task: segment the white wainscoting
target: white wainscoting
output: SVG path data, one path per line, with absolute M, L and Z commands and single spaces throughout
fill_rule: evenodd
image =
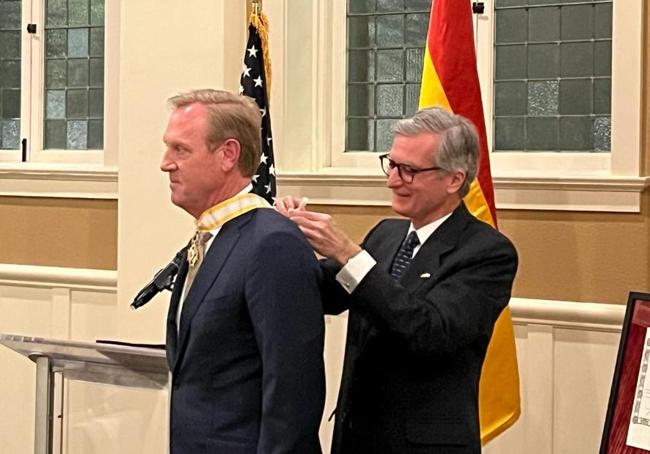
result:
M 515 299 L 511 303 L 513 313 L 521 379 L 522 415 L 514 427 L 484 448 L 485 454 L 533 454 L 596 453 L 599 447 L 625 306 L 620 305 Z M 115 338 L 119 321 L 117 306 L 117 273 L 113 271 L 89 270 L 0 264 L 0 332 L 42 337 L 91 341 L 100 338 Z M 91 454 L 110 453 L 159 453 L 165 450 L 167 397 L 162 392 L 121 390 L 98 385 L 66 384 L 63 402 L 57 398 L 56 408 L 65 415 L 64 427 L 57 426 L 54 452 Z M 0 452 L 19 454 L 33 453 L 35 367 L 31 362 L 5 348 L 0 349 Z M 321 434 L 324 452 L 328 452 L 332 426 L 326 420 L 334 407 L 341 367 L 347 317 L 327 317 L 326 361 L 327 365 L 328 395 Z

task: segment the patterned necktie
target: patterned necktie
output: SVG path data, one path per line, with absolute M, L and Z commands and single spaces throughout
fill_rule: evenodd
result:
M 191 241 L 187 257 L 189 266 L 185 286 L 185 294 L 187 294 L 200 267 L 204 258 L 206 245 L 212 235 L 211 232 L 197 231 Z
M 419 244 L 419 240 L 415 231 L 412 231 L 404 241 L 396 255 L 391 268 L 390 274 L 395 280 L 399 279 L 410 264 L 412 260 L 414 250 Z
M 176 322 L 177 330 L 180 330 L 180 320 L 184 301 L 186 298 L 204 258 L 206 245 L 209 240 L 213 235 L 209 232 L 197 231 L 191 241 L 187 252 L 188 270 L 183 291 L 183 297 L 179 302 L 176 314 Z

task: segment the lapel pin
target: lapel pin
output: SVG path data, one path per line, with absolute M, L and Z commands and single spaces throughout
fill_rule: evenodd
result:
M 420 275 L 421 280 L 422 279 L 426 279 L 431 277 L 431 274 L 427 272 L 428 273 L 424 273 Z

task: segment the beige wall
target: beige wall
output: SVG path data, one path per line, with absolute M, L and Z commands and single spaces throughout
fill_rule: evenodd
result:
M 53 198 L 0 197 L 0 263 L 103 269 L 115 269 L 117 264 L 117 201 L 106 200 L 59 199 Z
M 206 19 L 197 30 L 194 42 L 203 38 L 200 59 L 198 47 L 191 53 L 168 32 L 184 13 L 189 24 L 197 18 L 182 8 L 148 22 L 160 24 L 143 35 L 139 21 L 160 10 L 151 0 L 122 6 L 122 33 L 129 46 L 122 44 L 121 96 L 132 100 L 121 112 L 120 179 L 142 181 L 142 174 L 148 175 L 148 186 L 120 190 L 120 213 L 123 250 L 133 249 L 134 241 L 149 241 L 150 235 L 138 233 L 140 228 L 135 220 L 143 207 L 137 203 L 144 191 L 147 198 L 167 205 L 165 179 L 158 177 L 156 167 L 160 151 L 159 135 L 163 128 L 166 115 L 163 100 L 177 89 L 217 81 L 223 86 L 233 88 L 236 83 L 224 62 L 238 61 L 239 46 L 230 46 L 226 56 L 220 49 L 220 42 L 226 35 L 216 36 L 201 34 L 202 27 L 211 26 L 212 21 Z M 649 291 L 648 265 L 650 250 L 650 197 L 645 193 L 642 213 L 632 214 L 499 210 L 500 229 L 513 240 L 520 254 L 520 267 L 515 286 L 515 296 L 561 300 L 624 303 L 629 290 Z M 113 269 L 117 268 L 117 203 L 113 201 L 96 201 L 69 199 L 38 199 L 5 197 L 0 199 L 0 263 L 11 263 Z M 378 219 L 391 213 L 389 208 L 365 207 L 321 206 L 322 210 L 332 213 L 355 239 L 359 239 Z M 159 226 L 159 236 L 183 238 L 183 233 L 175 233 L 185 227 L 185 215 L 166 206 L 158 208 L 154 217 L 163 216 L 171 221 Z M 151 244 L 147 248 L 156 251 L 149 261 L 150 269 L 128 272 L 135 275 L 130 291 L 173 251 L 160 251 Z M 243 22 L 243 7 L 218 2 L 210 3 L 213 17 L 239 17 L 238 21 Z M 648 102 L 644 103 L 644 149 L 648 150 L 650 126 Z M 192 67 L 194 71 L 176 71 L 174 78 L 165 69 L 170 58 L 182 67 Z M 142 54 L 156 48 L 160 53 L 142 63 Z M 650 175 L 650 160 L 643 156 L 644 172 Z M 650 86 L 650 76 L 645 59 L 645 86 Z M 25 231 L 35 231 L 30 246 Z M 155 72 L 166 75 L 157 81 L 150 76 Z M 645 32 L 646 49 L 650 49 L 650 34 Z M 137 121 L 146 110 L 148 121 L 144 123 Z M 135 101 L 140 108 L 135 112 L 131 107 Z M 159 61 L 159 67 L 151 67 L 152 61 Z M 122 263 L 128 268 L 129 260 L 125 257 Z M 224 22 L 226 26 L 234 30 L 232 23 Z M 166 8 L 172 8 L 172 2 L 166 2 Z M 237 36 L 233 41 L 242 40 L 244 36 Z M 154 214 L 145 210 L 144 217 Z M 646 24 L 650 13 L 646 8 Z M 152 45 L 161 41 L 165 45 Z

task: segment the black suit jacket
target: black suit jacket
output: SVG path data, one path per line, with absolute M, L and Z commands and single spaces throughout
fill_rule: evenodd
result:
M 322 355 L 324 327 L 319 289 L 321 271 L 310 247 L 294 224 L 271 209 L 257 209 L 237 217 L 224 225 L 209 249 L 183 305 L 178 336 L 176 325 L 176 313 L 187 269 L 186 261 L 181 268 L 172 296 L 167 325 L 167 350 L 172 379 L 170 420 L 171 454 L 223 453 L 234 454 L 273 453 L 321 453 L 318 434 L 324 401 L 324 368 Z
M 325 262 L 324 303 L 326 312 L 335 314 L 350 308 L 343 375 L 337 404 L 332 454 L 407 453 L 479 453 L 478 386 L 481 368 L 496 319 L 509 301 L 517 264 L 516 251 L 508 239 L 490 226 L 478 220 L 461 204 L 423 245 L 400 281 L 393 280 L 388 274 L 394 257 L 409 228 L 409 220 L 386 220 L 379 223 L 365 238 L 362 246 L 378 262 L 349 296 L 333 278 L 340 268 L 332 262 Z

